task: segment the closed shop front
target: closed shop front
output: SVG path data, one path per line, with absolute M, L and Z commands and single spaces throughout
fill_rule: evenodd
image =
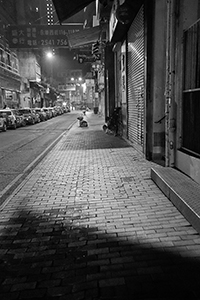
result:
M 145 142 L 145 49 L 144 26 L 144 6 L 141 7 L 128 31 L 127 38 L 127 79 L 128 97 L 127 101 L 128 107 L 128 138 L 136 147 L 140 151 L 144 152 Z

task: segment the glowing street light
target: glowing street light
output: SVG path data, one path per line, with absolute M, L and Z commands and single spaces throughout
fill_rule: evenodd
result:
M 54 54 L 50 51 L 46 53 L 47 58 L 52 59 L 54 55 L 52 55 Z

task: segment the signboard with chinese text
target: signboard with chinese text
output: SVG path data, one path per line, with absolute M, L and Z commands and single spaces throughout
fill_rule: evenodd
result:
M 42 48 L 40 47 L 46 48 L 51 47 L 56 48 L 69 48 L 68 38 L 68 34 L 74 32 L 78 31 L 83 27 L 80 25 L 24 25 L 20 25 L 16 26 L 12 25 L 8 27 L 7 34 L 7 40 L 8 38 L 10 48 Z

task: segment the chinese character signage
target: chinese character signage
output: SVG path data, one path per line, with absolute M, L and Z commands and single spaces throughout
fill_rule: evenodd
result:
M 10 48 L 39 48 L 43 47 L 45 48 L 52 47 L 56 48 L 57 47 L 61 48 L 65 47 L 69 47 L 67 35 L 70 33 L 78 31 L 82 27 L 79 25 L 26 25 L 12 26 L 12 25 L 8 27 L 7 36 L 9 43 Z

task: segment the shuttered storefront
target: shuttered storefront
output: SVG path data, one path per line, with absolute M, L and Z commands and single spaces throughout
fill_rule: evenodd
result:
M 145 43 L 144 34 L 144 7 L 142 6 L 139 11 L 132 24 L 128 32 L 127 40 L 128 44 L 127 43 L 128 60 L 127 64 L 128 68 L 128 77 L 127 81 L 128 87 L 128 136 L 129 140 L 137 146 L 138 150 L 144 152 L 144 133 L 145 111 L 145 99 L 144 95 L 145 87 L 145 51 L 144 47 Z

